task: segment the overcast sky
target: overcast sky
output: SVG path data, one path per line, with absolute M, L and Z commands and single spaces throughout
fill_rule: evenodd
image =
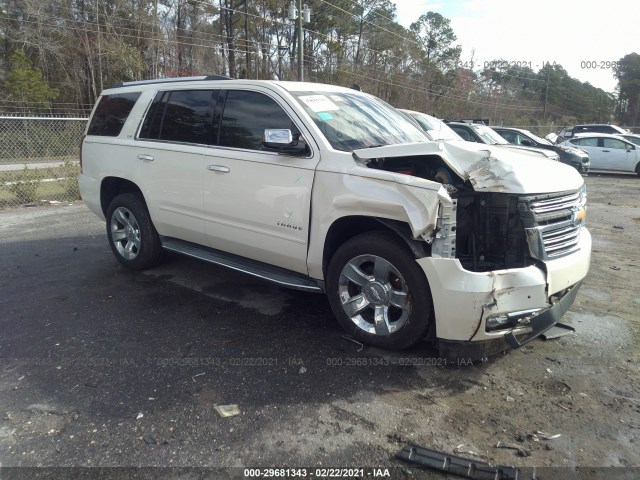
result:
M 423 14 L 429 11 L 434 11 L 451 20 L 451 25 L 463 50 L 461 61 L 469 61 L 473 49 L 475 64 L 482 66 L 484 62 L 501 58 L 505 60 L 530 62 L 533 70 L 538 71 L 544 62 L 555 62 L 561 64 L 571 76 L 613 93 L 617 83 L 612 70 L 600 62 L 616 61 L 628 53 L 640 53 L 640 0 L 619 0 L 606 2 L 591 0 L 536 0 L 525 2 L 514 0 L 396 0 L 398 22 L 407 28 Z M 598 68 L 588 68 L 580 62 L 591 62 Z

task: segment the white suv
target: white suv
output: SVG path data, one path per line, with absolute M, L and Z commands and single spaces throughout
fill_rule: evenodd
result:
M 192 77 L 171 80 L 124 83 L 104 91 L 96 105 L 82 144 L 80 185 L 83 198 L 89 208 L 106 221 L 108 240 L 117 259 L 128 268 L 145 269 L 161 261 L 163 250 L 171 250 L 248 273 L 292 288 L 327 293 L 337 320 L 358 340 L 384 348 L 403 349 L 425 338 L 436 341 L 446 353 L 456 352 L 480 359 L 509 345 L 517 348 L 552 326 L 570 306 L 590 264 L 591 237 L 584 225 L 586 194 L 582 178 L 573 168 L 551 161 L 531 162 L 526 155 L 496 147 L 460 141 L 429 141 L 416 125 L 392 107 L 373 96 L 345 88 L 319 84 Z

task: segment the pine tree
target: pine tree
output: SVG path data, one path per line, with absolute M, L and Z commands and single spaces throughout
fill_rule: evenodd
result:
M 33 67 L 25 52 L 21 50 L 15 50 L 10 59 L 10 69 L 6 77 L 5 87 L 9 95 L 8 99 L 15 102 L 19 102 L 20 108 L 25 113 L 32 113 L 39 110 L 51 108 L 50 101 L 58 98 L 58 93 L 57 89 L 51 88 L 43 77 L 41 70 Z

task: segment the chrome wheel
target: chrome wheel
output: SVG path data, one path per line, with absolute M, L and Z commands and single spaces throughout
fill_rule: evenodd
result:
M 407 283 L 396 267 L 385 259 L 374 255 L 361 255 L 351 259 L 345 264 L 340 273 L 338 285 L 339 295 L 342 307 L 347 316 L 358 328 L 367 333 L 379 336 L 388 336 L 399 330 L 407 321 L 411 313 L 412 302 Z
M 110 234 L 117 252 L 126 260 L 133 260 L 138 256 L 141 246 L 141 236 L 140 227 L 137 220 L 131 211 L 124 207 L 117 207 L 112 214 L 110 224 Z

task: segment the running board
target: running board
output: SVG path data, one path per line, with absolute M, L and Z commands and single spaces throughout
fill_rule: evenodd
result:
M 164 249 L 239 271 L 290 288 L 313 292 L 323 292 L 322 283 L 302 274 L 267 264 L 196 244 L 169 237 L 160 237 L 161 243 Z

